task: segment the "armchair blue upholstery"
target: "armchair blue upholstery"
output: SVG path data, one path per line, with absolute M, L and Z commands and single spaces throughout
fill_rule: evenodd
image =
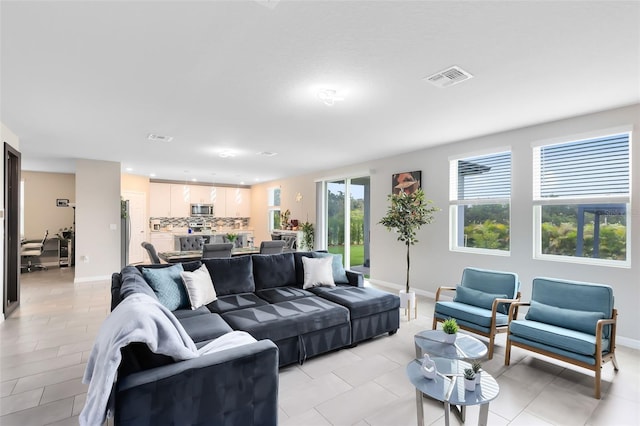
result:
M 509 315 L 509 331 L 507 335 L 507 346 L 505 356 L 505 366 L 510 364 L 511 345 L 525 349 L 588 369 L 595 372 L 595 398 L 600 399 L 601 393 L 601 367 L 606 362 L 611 360 L 615 371 L 619 371 L 615 353 L 615 347 L 617 312 L 615 308 L 612 287 L 605 285 L 548 278 L 535 278 L 533 281 L 531 302 L 520 302 L 512 304 Z M 524 319 L 518 321 L 512 313 L 520 306 L 530 306 Z
M 432 327 L 435 331 L 438 322 L 442 322 L 449 318 L 455 318 L 460 328 L 489 338 L 488 358 L 492 359 L 493 355 L 495 335 L 499 333 L 507 332 L 508 326 L 508 305 L 520 299 L 518 275 L 514 273 L 471 268 L 464 268 L 461 283 L 456 287 L 439 287 L 436 293 L 433 323 Z M 446 291 L 455 291 L 456 295 L 453 301 L 440 301 L 440 295 Z
M 278 350 L 275 344 L 267 339 L 254 343 L 224 350 L 185 361 L 165 363 L 157 367 L 133 373 L 119 379 L 116 385 L 114 423 L 118 425 L 207 424 L 226 426 L 245 425 L 276 426 L 278 409 Z

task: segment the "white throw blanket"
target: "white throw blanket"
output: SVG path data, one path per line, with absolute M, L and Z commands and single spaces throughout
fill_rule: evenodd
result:
M 103 424 L 107 416 L 112 417 L 112 407 L 107 407 L 121 360 L 121 349 L 130 343 L 137 342 L 145 343 L 153 353 L 169 356 L 177 361 L 195 358 L 199 356 L 197 349 L 193 341 L 172 313 L 155 299 L 147 295 L 140 293 L 126 297 L 106 319 L 101 327 L 89 357 L 83 380 L 89 386 L 85 405 L 79 417 L 80 425 L 94 426 Z
M 146 343 L 152 353 L 170 356 L 176 361 L 189 359 L 219 351 L 255 342 L 254 338 L 246 332 L 232 331 L 212 341 L 198 350 L 193 341 L 173 314 L 156 299 L 145 294 L 137 293 L 124 299 L 105 320 L 100 329 L 89 357 L 82 383 L 89 384 L 86 402 L 79 418 L 80 425 L 87 426 L 102 425 L 107 417 L 113 417 L 113 400 L 111 396 L 121 358 L 121 349 L 131 343 L 135 342 Z

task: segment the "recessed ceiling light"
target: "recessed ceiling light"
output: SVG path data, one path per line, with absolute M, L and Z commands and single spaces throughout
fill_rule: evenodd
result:
M 337 91 L 333 89 L 321 89 L 317 95 L 320 100 L 327 106 L 333 106 L 336 102 L 344 100 L 344 97 L 338 95 Z
M 242 181 L 241 180 L 240 185 L 244 185 L 245 183 L 246 182 Z
M 196 182 L 197 182 L 197 179 L 196 178 L 192 178 L 191 181 Z
M 150 173 L 149 176 L 152 177 L 156 177 L 156 174 L 154 173 Z
M 128 166 L 125 170 L 128 172 L 134 171 L 133 170 L 133 168 L 129 167 Z
M 275 152 L 265 151 L 261 151 L 263 152 L 257 152 L 256 155 L 264 156 L 269 157 L 271 157 L 277 155 L 277 153 Z
M 162 135 L 150 133 L 149 135 L 148 133 L 147 139 L 151 141 L 162 142 L 171 142 L 173 139 L 173 137 L 169 136 Z
M 231 158 L 236 156 L 236 153 L 230 150 L 223 150 L 218 153 L 218 155 L 219 157 L 224 158 Z

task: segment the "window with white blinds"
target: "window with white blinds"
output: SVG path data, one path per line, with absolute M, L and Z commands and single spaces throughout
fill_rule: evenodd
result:
M 616 197 L 629 198 L 629 173 L 630 169 L 629 156 L 629 133 L 624 133 L 605 137 L 544 146 L 534 148 L 534 200 L 558 199 Z
M 509 200 L 511 191 L 511 152 L 503 152 L 501 153 L 460 159 L 452 161 L 452 175 L 451 200 L 464 201 L 475 200 L 500 199 Z
M 484 155 L 455 159 L 450 161 L 450 185 L 451 249 L 465 251 L 479 251 L 497 254 L 508 254 L 510 247 L 510 208 L 511 186 L 511 152 L 505 151 Z
M 582 263 L 621 266 L 629 266 L 630 233 L 627 218 L 630 207 L 630 174 L 631 166 L 630 145 L 631 135 L 628 131 L 599 137 L 533 147 L 533 192 L 534 214 L 536 222 L 535 257 Z

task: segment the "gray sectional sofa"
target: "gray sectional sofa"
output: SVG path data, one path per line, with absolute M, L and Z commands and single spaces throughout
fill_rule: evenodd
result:
M 363 275 L 350 271 L 338 271 L 344 279 L 334 287 L 316 287 L 306 290 L 301 287 L 304 280 L 303 257 L 326 257 L 327 253 L 309 252 L 295 252 L 272 255 L 259 255 L 212 259 L 181 264 L 185 271 L 194 271 L 204 264 L 212 279 L 218 299 L 197 309 L 184 308 L 172 311 L 198 347 L 232 330 L 246 331 L 259 341 L 248 348 L 239 348 L 225 351 L 224 360 L 197 373 L 187 373 L 170 374 L 172 380 L 190 380 L 195 376 L 199 383 L 211 383 L 226 377 L 229 383 L 247 380 L 253 383 L 258 379 L 254 375 L 261 374 L 259 394 L 246 396 L 250 401 L 232 398 L 238 404 L 232 408 L 212 403 L 191 407 L 191 412 L 199 413 L 194 421 L 212 416 L 225 417 L 221 413 L 234 410 L 238 418 L 248 419 L 256 416 L 255 407 L 262 405 L 260 419 L 276 416 L 264 424 L 273 424 L 277 416 L 277 401 L 270 400 L 277 391 L 277 367 L 302 362 L 311 357 L 351 345 L 385 333 L 394 334 L 399 327 L 399 298 L 395 295 L 363 286 Z M 123 353 L 119 379 L 116 389 L 116 423 L 125 424 L 124 419 L 146 414 L 140 407 L 138 400 L 152 400 L 156 377 L 166 381 L 165 375 L 169 369 L 181 369 L 176 365 L 191 363 L 195 360 L 177 363 L 149 352 L 146 346 L 129 345 Z M 156 297 L 141 272 L 143 268 L 164 268 L 172 265 L 140 265 L 127 267 L 112 276 L 112 311 L 124 297 L 141 292 Z M 272 350 L 277 346 L 275 374 L 269 367 L 274 362 Z M 162 413 L 157 418 L 176 418 L 176 412 Z M 267 375 L 257 367 L 265 361 Z M 248 421 L 242 424 L 261 424 L 258 422 Z M 207 380 L 206 374 L 217 374 Z

